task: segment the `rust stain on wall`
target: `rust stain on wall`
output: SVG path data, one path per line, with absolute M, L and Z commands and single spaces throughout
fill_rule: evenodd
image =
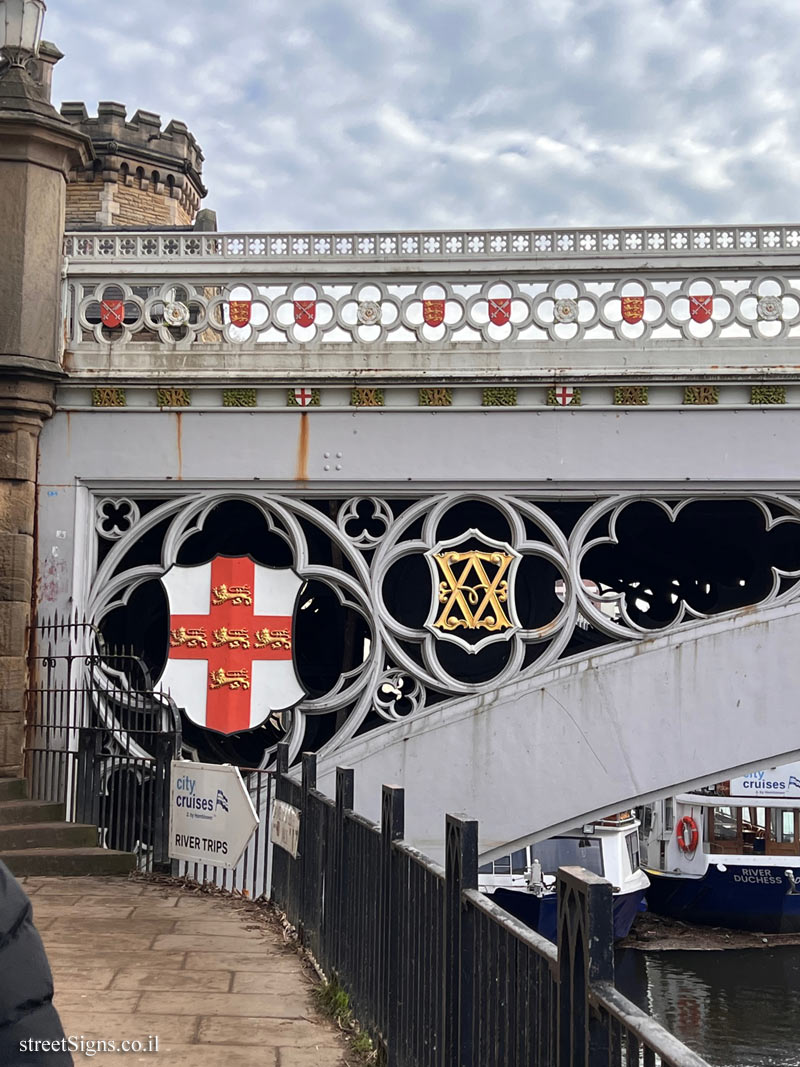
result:
M 295 479 L 299 481 L 304 481 L 308 480 L 308 445 L 309 441 L 308 424 L 308 413 L 302 412 L 300 416 L 299 432 L 297 450 L 297 458 Z

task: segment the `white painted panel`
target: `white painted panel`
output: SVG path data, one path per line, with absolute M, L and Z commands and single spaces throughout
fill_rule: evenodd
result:
M 206 721 L 208 682 L 208 660 L 169 660 L 158 685 L 169 693 L 179 708 L 183 708 L 190 719 L 198 725 L 204 726 Z
M 254 660 L 252 674 L 251 719 L 251 728 L 268 717 L 270 711 L 284 709 L 292 706 L 305 696 L 296 675 L 293 662 L 289 660 Z
M 187 567 L 174 566 L 163 576 L 162 581 L 167 590 L 171 614 L 187 614 L 204 615 L 210 613 L 211 562 L 199 566 Z
M 289 568 L 270 568 L 260 565 L 255 566 L 255 599 L 254 610 L 256 615 L 292 615 L 296 598 L 303 581 Z

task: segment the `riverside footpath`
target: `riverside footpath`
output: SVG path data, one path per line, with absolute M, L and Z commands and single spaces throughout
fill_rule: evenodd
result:
M 67 1036 L 88 1042 L 138 1040 L 147 1051 L 129 1052 L 73 1051 L 75 1064 L 158 1067 L 338 1067 L 357 1062 L 336 1026 L 318 1013 L 313 992 L 318 978 L 288 942 L 274 913 L 248 902 L 204 893 L 195 887 L 134 879 L 77 877 L 73 878 L 29 877 L 21 880 L 33 903 L 35 922 L 43 939 L 54 975 L 55 1001 Z

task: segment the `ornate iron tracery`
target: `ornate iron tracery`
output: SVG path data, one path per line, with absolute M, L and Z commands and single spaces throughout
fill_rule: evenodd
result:
M 303 582 L 297 615 L 296 663 L 309 695 L 227 749 L 185 726 L 187 749 L 200 757 L 267 763 L 278 740 L 288 740 L 293 749 L 332 747 L 383 722 L 409 718 L 446 699 L 493 690 L 504 683 L 541 673 L 557 661 L 615 641 L 629 641 L 753 604 L 781 603 L 800 593 L 800 503 L 789 497 L 769 493 L 735 500 L 718 493 L 700 498 L 619 493 L 598 499 L 538 500 L 527 494 L 474 491 L 320 499 L 252 490 L 193 492 L 167 499 L 98 497 L 95 514 L 99 561 L 88 598 L 90 621 L 113 639 L 122 626 L 129 641 L 138 633 L 149 645 L 143 654 L 156 675 L 162 667 L 167 634 L 160 579 L 173 564 L 205 560 L 218 552 L 252 552 L 271 566 L 292 566 Z M 500 580 L 485 571 L 470 586 L 507 607 L 509 626 L 497 625 L 490 644 L 448 641 L 431 621 L 459 580 L 442 590 L 442 572 L 433 569 L 433 557 L 456 544 L 464 556 L 499 553 L 508 559 Z

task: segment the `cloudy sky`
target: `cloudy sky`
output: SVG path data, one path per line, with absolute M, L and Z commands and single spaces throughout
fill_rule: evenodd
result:
M 113 100 L 186 122 L 205 152 L 204 177 L 222 230 L 448 228 L 797 220 L 800 215 L 800 4 L 795 0 L 333 0 L 137 0 L 49 0 L 44 34 L 67 54 L 56 70 L 55 100 L 84 100 L 92 114 L 98 100 Z

